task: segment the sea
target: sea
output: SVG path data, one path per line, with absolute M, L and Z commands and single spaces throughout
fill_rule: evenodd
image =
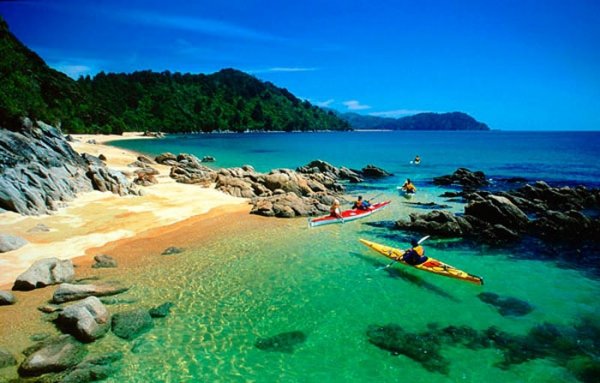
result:
M 262 173 L 277 168 L 296 168 L 317 159 L 356 170 L 371 164 L 392 172 L 393 176 L 347 187 L 348 199 L 361 195 L 373 201 L 392 200 L 388 208 L 367 218 L 343 224 L 309 228 L 306 218 L 289 219 L 269 218 L 266 225 L 232 223 L 230 232 L 194 244 L 173 259 L 138 279 L 138 285 L 123 296 L 146 306 L 168 301 L 174 304 L 168 317 L 156 320 L 153 329 L 130 343 L 109 335 L 95 346 L 99 351 L 122 350 L 121 369 L 105 381 L 112 382 L 557 382 L 600 381 L 600 278 L 597 272 L 522 246 L 492 247 L 468 241 L 431 237 L 423 243 L 427 255 L 485 279 L 482 286 L 395 265 L 357 241 L 362 238 L 399 248 L 407 248 L 411 239 L 423 235 L 393 229 L 393 222 L 426 210 L 415 202 L 443 204 L 446 209 L 460 214 L 465 204 L 439 196 L 453 188 L 434 186 L 431 178 L 452 173 L 459 167 L 483 171 L 493 186 L 505 188 L 517 177 L 524 182 L 543 180 L 552 185 L 600 187 L 600 132 L 530 132 L 518 131 L 448 132 L 368 131 L 362 132 L 213 134 L 170 135 L 163 139 L 117 141 L 110 144 L 153 156 L 166 152 L 216 157 L 216 162 L 206 164 L 214 168 L 250 165 Z M 409 201 L 395 189 L 410 177 L 419 191 Z M 130 304 L 111 306 L 111 311 L 128 310 Z M 420 164 L 410 163 L 417 154 L 422 158 Z

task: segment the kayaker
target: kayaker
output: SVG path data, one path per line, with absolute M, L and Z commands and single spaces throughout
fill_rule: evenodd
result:
M 417 189 L 411 181 L 411 180 L 407 178 L 407 179 L 403 185 L 402 186 L 402 190 L 406 192 L 407 193 L 415 193 Z
M 330 208 L 330 214 L 332 217 L 341 218 L 342 218 L 341 212 L 340 209 L 340 202 L 336 199 L 335 198 Z
M 416 164 L 419 164 L 421 160 L 419 155 L 416 155 L 416 156 L 413 161 L 415 165 Z
M 362 196 L 358 196 L 358 198 L 355 202 L 352 208 L 352 209 L 367 210 L 368 210 L 371 205 L 369 201 L 365 200 L 364 201 Z
M 418 265 L 425 262 L 428 258 L 423 254 L 425 253 L 424 248 L 420 245 L 416 239 L 411 239 L 411 248 L 405 251 L 402 260 L 411 265 Z

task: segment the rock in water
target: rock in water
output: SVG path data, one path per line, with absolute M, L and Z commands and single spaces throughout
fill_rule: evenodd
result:
M 531 312 L 533 308 L 530 304 L 525 301 L 516 298 L 510 297 L 501 297 L 497 294 L 488 292 L 479 293 L 478 297 L 480 300 L 497 308 L 497 309 L 502 316 L 523 316 Z
M 127 340 L 131 340 L 148 331 L 153 327 L 153 322 L 151 317 L 147 310 L 139 309 L 124 312 L 113 315 L 112 324 L 112 331 L 119 337 Z
M 81 301 L 66 307 L 59 314 L 56 323 L 61 330 L 74 336 L 79 340 L 83 342 L 91 342 L 105 335 L 110 328 L 110 314 L 97 297 L 89 297 Z
M 100 254 L 100 255 L 93 256 L 96 263 L 92 265 L 92 268 L 113 268 L 117 267 L 117 263 L 115 259 L 109 256 L 104 254 Z
M 9 351 L 2 348 L 0 348 L 0 368 L 8 367 L 9 366 L 15 365 L 18 363 L 17 362 L 15 358 Z
M 171 255 L 178 254 L 182 253 L 185 249 L 171 246 L 172 247 L 169 247 L 162 252 L 161 255 Z
M 69 335 L 61 335 L 63 336 L 54 337 L 39 343 L 23 352 L 27 357 L 22 363 L 18 370 L 19 375 L 24 376 L 38 376 L 46 373 L 63 371 L 80 363 L 87 353 L 86 348 Z
M 0 253 L 4 253 L 6 252 L 15 250 L 27 244 L 29 242 L 24 239 L 20 237 L 15 236 L 6 234 L 0 234 Z
M 119 294 L 128 290 L 130 288 L 116 285 L 105 284 L 99 285 L 86 284 L 81 285 L 62 283 L 54 293 L 52 300 L 53 303 L 62 303 L 85 298 L 91 296 L 107 296 Z
M 163 318 L 167 316 L 170 312 L 171 307 L 175 304 L 169 302 L 167 302 L 159 306 L 153 308 L 149 310 L 149 313 L 152 318 Z
M 292 331 L 278 334 L 272 337 L 258 339 L 255 344 L 255 347 L 264 351 L 268 351 L 290 353 L 294 352 L 294 347 L 306 341 L 307 336 L 303 332 L 299 331 Z
M 74 277 L 74 268 L 71 260 L 60 260 L 57 258 L 48 258 L 36 261 L 31 267 L 17 278 L 12 289 L 15 290 L 27 291 L 46 286 L 71 281 Z

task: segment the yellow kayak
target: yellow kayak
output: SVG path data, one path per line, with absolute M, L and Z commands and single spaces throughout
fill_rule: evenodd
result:
M 404 252 L 405 251 L 362 239 L 360 239 L 360 242 L 374 250 L 391 259 L 408 266 L 440 275 L 475 283 L 483 286 L 483 278 L 470 274 L 430 257 L 428 257 L 427 261 L 417 265 L 411 265 L 402 260 Z

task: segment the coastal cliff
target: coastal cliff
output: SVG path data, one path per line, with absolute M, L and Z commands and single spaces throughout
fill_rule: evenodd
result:
M 105 164 L 97 158 L 89 155 L 79 155 L 71 147 L 67 141 L 57 129 L 42 122 L 34 123 L 25 117 L 18 132 L 0 128 L 0 209 L 8 210 L 27 215 L 44 214 L 60 207 L 62 202 L 72 200 L 77 193 L 95 190 L 108 191 L 121 195 L 138 194 L 138 192 L 122 173 L 107 168 Z

